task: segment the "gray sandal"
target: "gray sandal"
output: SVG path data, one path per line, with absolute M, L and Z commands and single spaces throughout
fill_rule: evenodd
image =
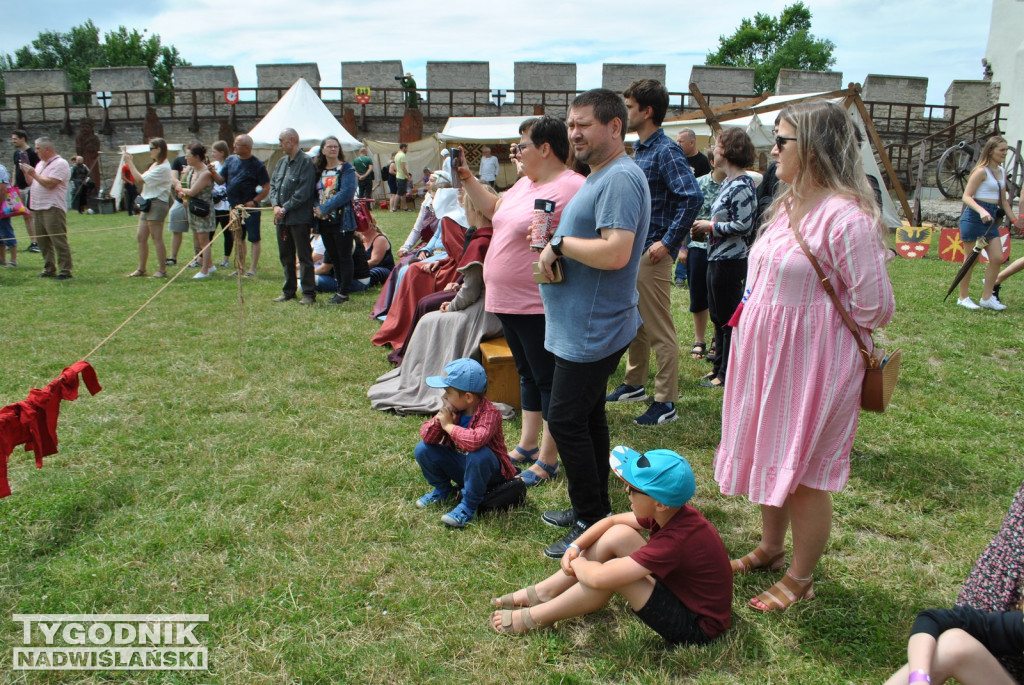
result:
M 522 607 L 531 607 L 542 603 L 536 591 L 536 586 L 532 585 L 525 588 L 528 604 L 519 605 L 514 603 L 513 597 L 515 593 L 511 593 L 504 595 L 497 599 L 498 605 L 503 610 L 510 610 Z
M 517 610 L 522 624 L 521 630 L 517 631 L 513 629 L 513 618 L 516 610 L 501 610 L 501 626 L 494 629 L 500 633 L 510 635 L 523 635 L 540 627 L 532 618 L 529 607 L 523 607 Z

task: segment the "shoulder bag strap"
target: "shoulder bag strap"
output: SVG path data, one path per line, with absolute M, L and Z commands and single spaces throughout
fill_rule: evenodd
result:
M 811 252 L 805 241 L 795 226 L 793 226 L 793 233 L 816 273 L 823 287 L 841 316 L 844 322 L 854 336 L 860 351 L 864 357 L 867 368 L 871 368 L 874 361 L 860 335 L 859 328 L 845 308 L 841 304 L 830 280 L 824 273 L 818 261 Z

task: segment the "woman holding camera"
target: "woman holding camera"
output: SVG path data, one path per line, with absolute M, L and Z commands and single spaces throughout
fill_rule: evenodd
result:
M 147 205 L 147 209 L 140 211 L 139 223 L 137 232 L 138 250 L 138 268 L 129 274 L 129 278 L 145 276 L 149 250 L 149 240 L 153 241 L 158 267 L 152 277 L 157 278 L 167 277 L 163 266 L 166 259 L 166 249 L 163 238 L 163 225 L 169 209 L 169 201 L 173 178 L 170 166 L 167 160 L 167 144 L 163 138 L 153 138 L 149 144 L 149 154 L 152 162 L 144 174 L 139 172 L 130 153 L 126 151 L 122 155 L 121 166 L 127 166 L 137 183 L 143 184 L 140 194 L 142 204 Z

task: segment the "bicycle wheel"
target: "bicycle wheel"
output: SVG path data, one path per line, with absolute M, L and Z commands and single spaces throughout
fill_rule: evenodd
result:
M 970 173 L 971 155 L 968 151 L 957 146 L 953 146 L 944 151 L 936 167 L 936 185 L 945 198 L 957 199 L 962 197 Z
M 1002 166 L 1005 172 L 1005 176 L 1007 180 L 1007 194 L 1011 204 L 1018 198 L 1024 181 L 1024 165 L 1014 148 L 1008 148 L 1007 152 L 1007 156 Z

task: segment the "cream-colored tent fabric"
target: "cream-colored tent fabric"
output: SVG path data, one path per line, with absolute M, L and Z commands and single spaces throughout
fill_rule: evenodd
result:
M 423 169 L 428 168 L 433 171 L 441 168 L 442 164 L 440 154 L 441 145 L 436 136 L 408 143 L 407 158 L 407 165 L 413 181 L 418 187 L 423 174 Z M 385 198 L 388 194 L 386 184 L 382 185 L 382 179 L 381 168 L 386 169 L 390 162 L 393 154 L 398 153 L 399 143 L 371 140 L 366 140 L 365 144 L 373 161 L 375 173 L 374 190 L 374 198 Z

